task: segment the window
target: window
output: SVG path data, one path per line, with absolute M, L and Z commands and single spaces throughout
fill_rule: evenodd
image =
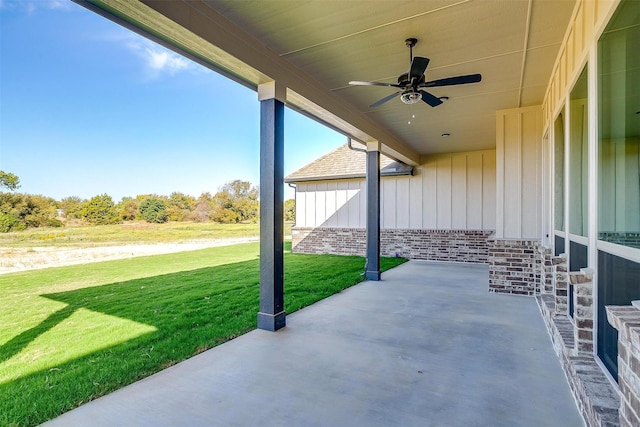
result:
M 564 160 L 565 156 L 564 131 L 564 118 L 561 112 L 554 122 L 554 229 L 560 231 L 564 231 Z
M 569 233 L 581 236 L 587 236 L 588 224 L 588 134 L 587 71 L 585 66 L 570 95 L 569 132 L 569 185 L 568 189 L 569 195 Z
M 603 251 L 598 251 L 598 310 L 597 355 L 614 378 L 618 379 L 618 369 L 617 364 L 618 348 L 617 344 L 618 336 L 617 330 L 611 326 L 607 320 L 605 305 L 630 305 L 631 301 L 640 299 L 640 285 L 637 278 L 640 277 L 640 263 L 630 261 Z
M 599 42 L 599 189 L 598 193 L 599 209 L 598 223 L 599 239 L 626 246 L 640 248 L 640 54 L 640 24 L 637 19 L 640 14 L 640 2 L 628 1 L 621 4 Z
M 599 163 L 598 188 L 598 239 L 629 247 L 640 248 L 640 54 L 640 1 L 623 1 L 604 32 L 598 44 L 599 133 L 598 150 Z M 624 258 L 598 250 L 598 315 L 597 348 L 598 355 L 613 377 L 617 379 L 617 331 L 607 323 L 605 311 L 605 305 L 630 305 L 632 300 L 640 299 L 640 261 Z

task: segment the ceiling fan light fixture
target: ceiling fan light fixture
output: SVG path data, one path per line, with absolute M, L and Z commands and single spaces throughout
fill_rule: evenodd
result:
M 422 94 L 419 92 L 410 91 L 412 92 L 406 92 L 402 94 L 400 98 L 403 103 L 411 105 L 420 102 L 422 99 Z

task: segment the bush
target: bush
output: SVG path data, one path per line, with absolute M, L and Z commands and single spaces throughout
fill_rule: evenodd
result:
M 48 221 L 56 216 L 55 200 L 39 195 L 31 195 L 8 193 L 0 193 L 0 215 L 2 215 L 0 230 L 3 232 L 23 230 L 29 227 L 35 227 L 46 226 Z
M 84 203 L 80 212 L 81 217 L 90 223 L 98 225 L 116 224 L 120 222 L 118 212 L 112 199 L 109 195 L 105 194 L 96 196 Z
M 63 222 L 56 218 L 49 218 L 46 222 L 46 226 L 51 227 L 57 228 L 64 227 L 65 225 Z
M 167 213 L 167 209 L 165 203 L 158 198 L 154 197 L 149 197 L 141 203 L 139 208 L 140 214 L 145 221 L 149 223 L 164 223 L 168 221 L 169 217 Z
M 82 218 L 81 212 L 83 205 L 86 201 L 76 196 L 71 196 L 62 199 L 58 204 L 59 208 L 63 209 L 65 218 L 70 219 L 78 219 Z
M 0 232 L 5 233 L 12 231 L 18 231 L 22 230 L 26 228 L 21 222 L 18 218 L 13 215 L 5 213 L 0 213 Z
M 118 205 L 120 218 L 125 221 L 132 221 L 136 219 L 138 213 L 139 207 L 139 202 L 137 199 L 127 198 L 123 198 L 121 202 Z

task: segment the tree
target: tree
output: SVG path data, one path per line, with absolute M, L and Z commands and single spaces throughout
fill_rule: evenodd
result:
M 200 195 L 195 203 L 195 207 L 191 214 L 192 220 L 196 222 L 204 222 L 209 221 L 212 211 L 212 196 L 209 192 L 205 192 Z
M 128 197 L 124 197 L 118 205 L 119 213 L 121 219 L 125 221 L 132 221 L 136 219 L 139 209 L 139 204 L 140 204 L 139 200 Z
M 259 206 L 259 190 L 248 181 L 234 180 L 223 185 L 218 193 L 215 194 L 212 201 L 213 205 L 212 219 L 217 222 L 225 223 L 255 222 L 258 220 Z
M 179 192 L 174 192 L 170 194 L 168 201 L 167 212 L 170 221 L 183 221 L 191 216 L 190 215 L 196 204 L 196 200 L 192 197 Z
M 26 224 L 23 219 L 26 209 L 26 205 L 24 201 L 24 196 L 20 194 L 0 193 L 0 232 L 20 231 L 26 229 Z
M 80 211 L 80 216 L 88 222 L 94 224 L 98 225 L 115 224 L 120 222 L 118 211 L 111 197 L 105 193 L 94 197 L 84 203 Z
M 59 227 L 64 225 L 60 221 L 54 218 L 57 216 L 56 203 L 54 199 L 40 195 L 26 195 L 25 200 L 26 210 L 23 219 L 27 227 L 32 228 L 46 226 Z
M 289 199 L 284 202 L 284 215 L 285 221 L 292 222 L 296 221 L 295 220 L 295 200 L 293 199 Z
M 58 204 L 59 208 L 64 210 L 64 216 L 67 218 L 81 218 L 81 212 L 83 205 L 86 201 L 76 196 L 70 196 L 62 199 Z
M 38 195 L 31 195 L 8 193 L 0 193 L 0 232 L 19 231 L 31 227 L 36 227 L 47 226 L 58 227 L 63 225 L 59 220 L 55 219 L 56 213 L 56 203 L 53 199 Z
M 19 180 L 18 176 L 14 174 L 6 172 L 0 170 L 0 189 L 5 188 L 11 191 L 14 191 L 20 187 Z
M 149 197 L 142 201 L 139 207 L 140 214 L 145 221 L 149 223 L 163 223 L 168 221 L 168 217 L 166 205 L 160 198 L 156 197 Z
M 181 209 L 188 210 L 192 210 L 195 200 L 193 197 L 180 192 L 172 192 L 169 197 L 169 206 L 175 206 Z

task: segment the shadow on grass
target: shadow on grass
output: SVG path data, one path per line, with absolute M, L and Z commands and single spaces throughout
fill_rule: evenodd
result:
M 75 311 L 75 309 L 68 306 L 56 311 L 50 315 L 44 320 L 36 326 L 21 333 L 7 342 L 0 346 L 0 363 L 8 360 L 19 353 L 38 337 L 69 318 Z
M 36 326 L 22 333 L 1 347 L 2 360 L 6 360 L 17 354 L 35 339 L 59 325 L 69 326 L 64 322 L 77 310 L 84 309 L 152 326 L 157 330 L 122 342 L 105 337 L 105 342 L 121 342 L 83 356 L 79 356 L 53 368 L 39 371 L 0 385 L 0 425 L 36 425 L 95 398 L 145 377 L 221 343 L 254 329 L 259 305 L 259 259 L 85 288 L 66 292 L 47 294 L 41 296 L 67 305 Z M 290 313 L 360 282 L 364 259 L 356 257 L 285 254 L 285 309 Z M 385 270 L 405 261 L 392 259 L 382 261 Z M 82 341 L 82 325 L 78 325 L 77 339 Z

